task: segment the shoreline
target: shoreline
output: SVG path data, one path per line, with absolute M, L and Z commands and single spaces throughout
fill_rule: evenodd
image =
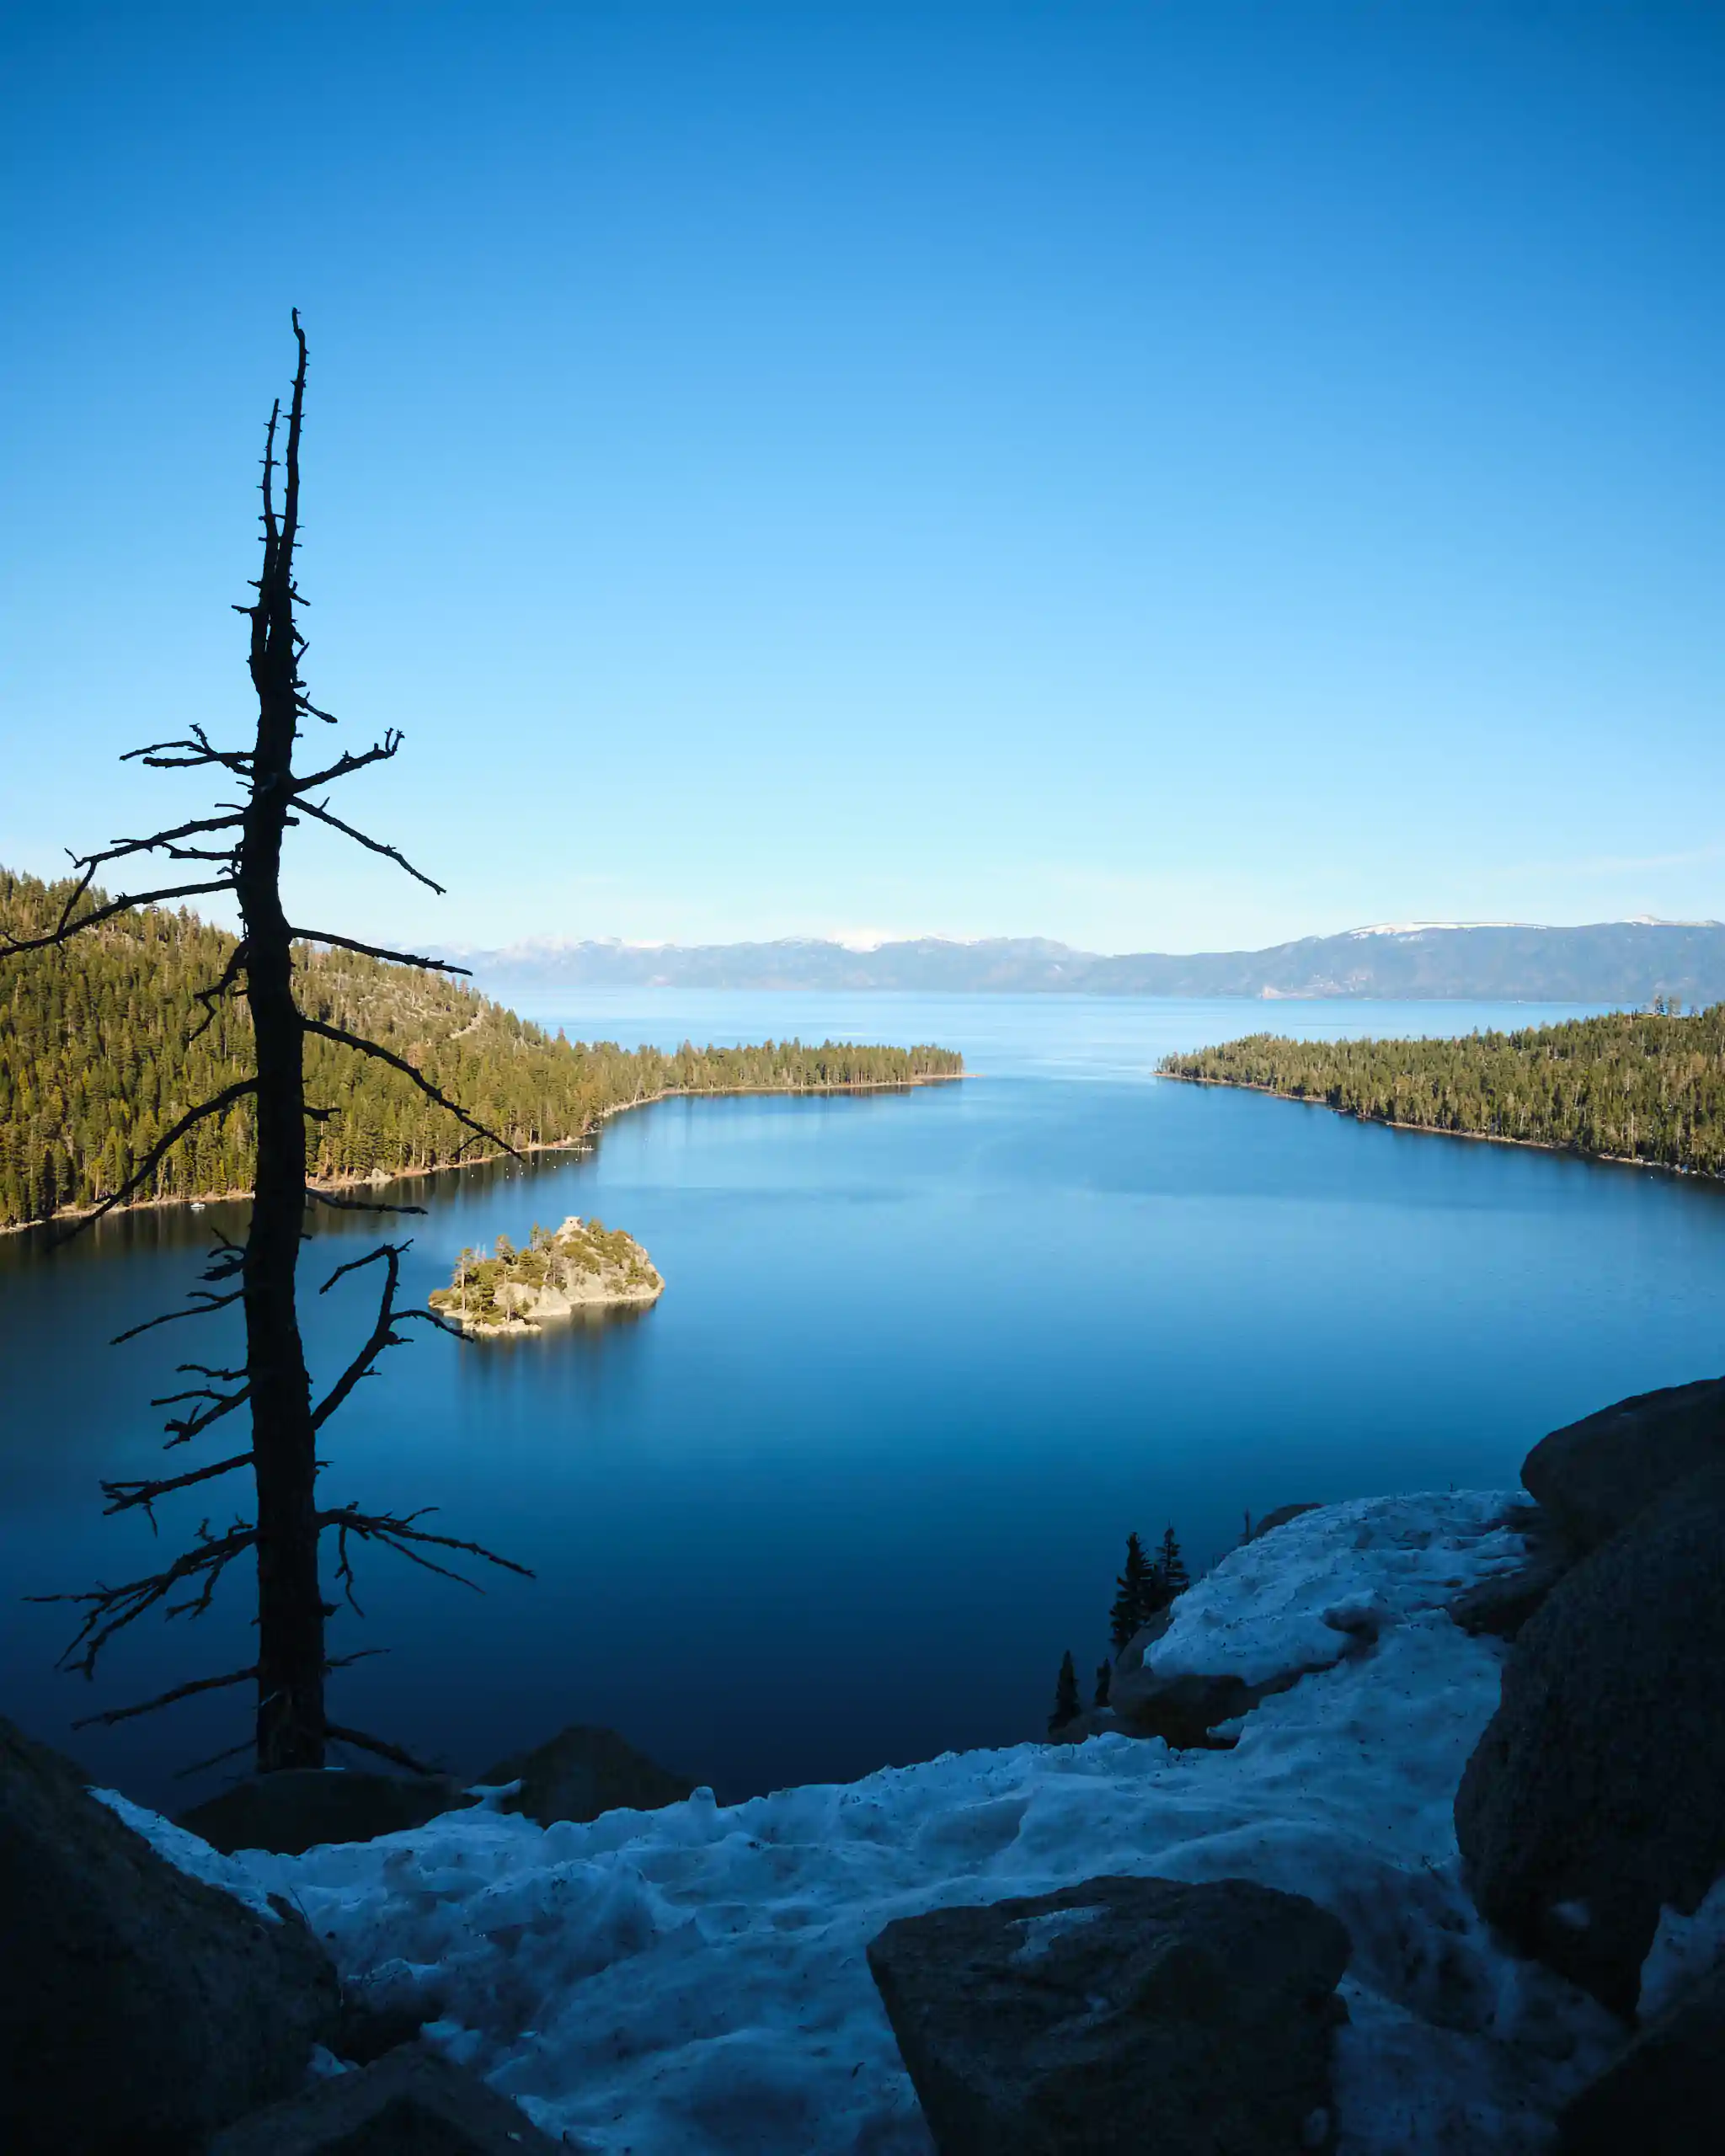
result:
M 903 1091 L 959 1082 L 974 1074 L 961 1070 L 949 1073 L 927 1073 L 893 1080 L 840 1081 L 818 1085 L 670 1088 L 603 1107 L 579 1131 L 565 1139 L 525 1145 L 517 1150 L 525 1156 L 576 1150 L 593 1137 L 598 1127 L 615 1116 L 674 1098 L 785 1097 Z M 340 1193 L 449 1174 L 509 1157 L 493 1150 L 454 1161 L 367 1175 L 355 1175 L 307 1185 L 312 1193 Z M 139 1212 L 249 1201 L 253 1193 L 247 1189 L 135 1199 L 112 1209 L 111 1218 Z M 0 1236 L 67 1225 L 92 1217 L 98 1206 L 65 1207 L 45 1217 L 0 1225 Z
M 1725 1185 L 1725 1176 L 1666 1162 L 1594 1151 L 1576 1144 L 1511 1137 L 1499 1134 L 1399 1121 L 1336 1106 L 1321 1097 L 1292 1092 L 1255 1082 L 1158 1070 L 1154 1075 L 1171 1081 L 1254 1092 L 1268 1098 L 1317 1108 L 1369 1126 L 1444 1139 L 1456 1139 L 1564 1155 L 1590 1164 L 1616 1165 Z

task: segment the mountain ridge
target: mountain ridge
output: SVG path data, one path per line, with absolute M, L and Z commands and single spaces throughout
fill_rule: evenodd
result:
M 611 940 L 535 941 L 499 949 L 447 951 L 485 980 L 536 986 L 676 986 L 708 989 L 1093 994 L 1130 995 L 1501 1000 L 1516 1001 L 1646 1004 L 1656 997 L 1703 1005 L 1725 999 L 1725 923 L 1642 918 L 1566 926 L 1533 923 L 1386 923 L 1298 939 L 1252 951 L 1109 954 L 1087 952 L 1044 938 L 905 938 L 861 950 L 830 939 L 794 937 L 713 945 L 629 944 Z

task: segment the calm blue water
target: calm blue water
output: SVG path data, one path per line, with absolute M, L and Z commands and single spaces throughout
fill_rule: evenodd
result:
M 663 1301 L 643 1317 L 504 1344 L 424 1340 L 394 1354 L 327 1432 L 333 1499 L 442 1508 L 440 1522 L 532 1565 L 534 1582 L 494 1577 L 478 1596 L 379 1553 L 360 1562 L 365 1622 L 343 1612 L 334 1646 L 391 1648 L 338 1680 L 341 1715 L 470 1772 L 574 1719 L 603 1721 L 727 1796 L 1039 1733 L 1062 1649 L 1093 1666 L 1126 1531 L 1175 1526 L 1199 1563 L 1233 1541 L 1244 1509 L 1418 1486 L 1512 1482 L 1525 1448 L 1546 1429 L 1626 1393 L 1725 1369 L 1725 1192 L 1690 1182 L 1520 1150 L 1362 1128 L 1320 1110 L 1149 1078 L 1162 1051 L 1252 1030 L 1443 1032 L 1550 1016 L 1522 1007 L 1088 1001 L 1076 999 L 745 996 L 631 990 L 533 1011 L 578 1033 L 663 1042 L 833 1033 L 957 1045 L 981 1076 L 892 1097 L 672 1102 L 612 1121 L 590 1156 L 425 1182 L 406 1276 L 415 1300 L 446 1278 L 459 1246 L 581 1212 L 638 1234 L 668 1278 Z M 220 1321 L 168 1327 L 118 1350 L 104 1341 L 178 1298 L 217 1214 L 141 1213 L 49 1257 L 24 1237 L 0 1238 L 0 1708 L 137 1796 L 179 1806 L 211 1783 L 170 1781 L 171 1769 L 244 1736 L 242 1694 L 220 1695 L 105 1732 L 69 1733 L 72 1716 L 249 1659 L 243 1580 L 206 1620 L 140 1625 L 91 1686 L 51 1670 L 68 1614 L 18 1599 L 151 1568 L 148 1529 L 100 1516 L 98 1477 L 152 1471 L 160 1419 L 143 1405 L 185 1355 L 215 1362 Z M 308 1301 L 308 1337 L 321 1371 L 334 1371 L 368 1316 L 362 1283 Z M 232 1517 L 245 1491 L 164 1507 L 163 1546 Z M 312 1288 L 375 1231 L 326 1223 L 305 1262 Z

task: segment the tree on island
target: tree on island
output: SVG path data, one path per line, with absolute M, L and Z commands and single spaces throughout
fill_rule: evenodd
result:
M 1075 1662 L 1071 1651 L 1067 1650 L 1063 1656 L 1059 1672 L 1054 1710 L 1049 1719 L 1048 1728 L 1051 1734 L 1072 1721 L 1081 1710 L 1078 1682 Z
M 254 604 L 235 608 L 249 620 L 249 670 L 259 708 L 250 747 L 216 747 L 202 728 L 129 753 L 152 769 L 211 771 L 233 782 L 242 798 L 209 814 L 83 856 L 57 919 L 40 933 L 0 935 L 0 957 L 56 947 L 131 909 L 222 893 L 237 899 L 243 930 L 220 974 L 196 995 L 209 1027 L 226 999 L 243 994 L 252 1022 L 253 1069 L 179 1115 L 128 1176 L 67 1234 L 76 1235 L 152 1184 L 161 1162 L 206 1122 L 249 1118 L 255 1143 L 252 1203 L 244 1243 L 219 1242 L 188 1307 L 146 1321 L 118 1337 L 240 1305 L 246 1342 L 243 1364 L 183 1363 L 188 1386 L 153 1403 L 179 1409 L 167 1424 L 168 1448 L 187 1444 L 242 1409 L 251 1424 L 247 1449 L 174 1476 L 103 1482 L 109 1513 L 152 1508 L 166 1495 L 250 1469 L 256 1516 L 213 1533 L 206 1522 L 191 1546 L 159 1571 L 122 1585 L 40 1598 L 80 1604 L 84 1615 L 61 1662 L 90 1678 L 108 1641 L 152 1609 L 201 1614 L 229 1566 L 249 1555 L 258 1578 L 256 1660 L 243 1668 L 190 1680 L 151 1700 L 84 1718 L 107 1725 L 222 1687 L 255 1685 L 254 1748 L 258 1771 L 321 1767 L 332 1739 L 419 1769 L 398 1745 L 327 1718 L 324 1680 L 357 1655 L 329 1656 L 318 1553 L 325 1534 L 336 1535 L 335 1577 L 355 1609 L 352 1545 L 377 1542 L 450 1577 L 452 1552 L 526 1572 L 477 1544 L 426 1530 L 421 1513 L 373 1512 L 318 1502 L 318 1433 L 388 1348 L 403 1344 L 402 1320 L 439 1324 L 430 1311 L 397 1309 L 402 1243 L 386 1243 L 334 1270 L 320 1293 L 356 1270 L 381 1265 L 383 1281 L 372 1330 L 322 1399 L 313 1403 L 298 1318 L 296 1266 L 312 1203 L 396 1214 L 424 1211 L 314 1190 L 307 1182 L 307 1123 L 334 1113 L 306 1098 L 306 1041 L 314 1036 L 391 1067 L 487 1144 L 514 1155 L 516 1150 L 467 1113 L 404 1057 L 304 1007 L 295 994 L 295 947 L 316 942 L 393 963 L 454 973 L 465 969 L 288 922 L 280 887 L 285 835 L 309 819 L 386 857 L 435 892 L 441 889 L 395 850 L 331 813 L 325 788 L 398 753 L 399 731 L 308 772 L 293 766 L 302 721 L 335 722 L 311 702 L 298 670 L 306 643 L 296 621 L 301 443 L 307 366 L 307 339 L 293 312 L 297 360 L 280 462 L 280 400 L 268 420 L 262 478 L 263 561 Z M 102 867 L 149 855 L 216 869 L 162 888 L 105 899 L 91 889 Z

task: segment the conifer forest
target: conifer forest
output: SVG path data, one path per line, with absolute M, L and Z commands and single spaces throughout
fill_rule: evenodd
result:
M 1384 1123 L 1520 1142 L 1711 1177 L 1725 1176 L 1725 1004 L 1687 1014 L 1658 1004 L 1651 1011 L 1613 1013 L 1539 1027 L 1446 1038 L 1306 1041 L 1260 1033 L 1220 1046 L 1164 1058 L 1159 1067 L 1165 1076 L 1258 1089 Z
M 124 914 L 33 961 L 0 960 L 0 1229 L 96 1203 L 117 1189 L 185 1109 L 249 1069 L 249 1014 L 243 998 L 201 1007 L 196 992 L 222 974 L 236 939 L 186 910 L 147 907 Z M 668 1093 L 820 1090 L 958 1076 L 963 1059 L 944 1049 L 772 1042 L 734 1049 L 681 1047 L 676 1053 L 567 1042 L 456 982 L 340 949 L 301 947 L 302 998 L 309 1013 L 340 1027 L 363 1027 L 520 1150 L 570 1144 L 610 1111 Z M 312 1176 L 325 1184 L 425 1171 L 475 1158 L 472 1133 L 385 1063 L 344 1056 L 331 1043 L 307 1039 L 307 1092 L 329 1114 L 309 1133 Z M 249 1187 L 253 1104 L 243 1099 L 224 1117 L 198 1125 L 161 1164 L 148 1194 L 159 1201 L 218 1195 Z M 19 935 L 56 916 L 70 888 L 0 870 L 0 927 Z

